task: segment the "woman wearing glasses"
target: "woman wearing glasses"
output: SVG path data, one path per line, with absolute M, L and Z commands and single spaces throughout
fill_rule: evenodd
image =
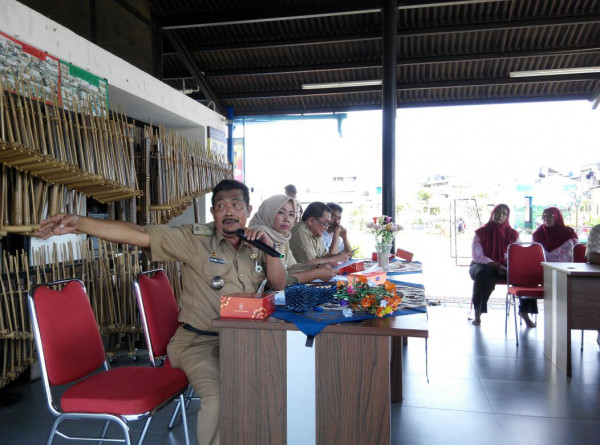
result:
M 297 263 L 295 258 L 289 247 L 289 241 L 291 237 L 291 230 L 295 223 L 296 207 L 295 200 L 285 195 L 275 195 L 263 201 L 260 206 L 257 212 L 250 221 L 249 227 L 263 230 L 272 239 L 275 244 L 275 248 L 284 255 L 283 261 L 287 271 L 287 284 L 302 283 L 307 283 L 317 279 L 328 281 L 338 272 L 333 268 L 326 264 L 305 264 Z
M 469 271 L 470 276 L 474 281 L 473 285 L 472 302 L 475 314 L 472 324 L 478 327 L 481 323 L 481 313 L 487 313 L 487 302 L 498 281 L 506 276 L 506 255 L 509 243 L 518 242 L 518 234 L 509 224 L 510 209 L 506 204 L 498 204 L 493 209 L 488 223 L 476 230 L 472 245 L 472 261 Z

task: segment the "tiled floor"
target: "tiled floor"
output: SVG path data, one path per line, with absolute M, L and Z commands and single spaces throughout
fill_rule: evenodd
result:
M 569 445 L 600 443 L 600 351 L 597 345 L 595 332 L 586 332 L 584 352 L 580 352 L 580 334 L 574 332 L 573 349 L 573 378 L 569 379 L 544 358 L 542 318 L 537 329 L 520 328 L 520 347 L 515 347 L 514 326 L 505 338 L 503 310 L 493 310 L 483 316 L 482 327 L 474 327 L 467 320 L 467 309 L 460 307 L 441 306 L 430 308 L 430 338 L 427 345 L 429 383 L 427 379 L 425 341 L 421 339 L 409 339 L 405 352 L 404 401 L 392 405 L 392 445 L 478 444 Z M 16 404 L 0 407 L 0 444 L 43 444 L 53 421 L 47 410 L 39 381 L 9 388 L 9 392 L 22 396 Z M 165 428 L 171 412 L 170 408 L 154 420 L 145 443 L 150 445 L 183 443 L 180 425 L 170 432 Z M 191 437 L 196 438 L 195 415 L 198 406 L 193 402 L 189 415 Z M 136 439 L 141 425 L 133 424 Z M 54 444 L 68 443 L 60 438 Z M 128 358 L 120 358 L 119 362 L 127 363 Z

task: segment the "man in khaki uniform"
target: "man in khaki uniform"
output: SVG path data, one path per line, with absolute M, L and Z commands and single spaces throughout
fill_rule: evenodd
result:
M 272 289 L 279 290 L 285 287 L 286 275 L 281 260 L 264 254 L 259 250 L 241 241 L 234 233 L 240 228 L 244 228 L 251 211 L 248 188 L 244 184 L 231 180 L 223 180 L 213 190 L 211 213 L 215 223 L 204 225 L 197 224 L 171 228 L 164 226 L 139 226 L 128 222 L 100 220 L 79 216 L 64 214 L 55 215 L 42 222 L 39 233 L 43 238 L 76 231 L 99 237 L 108 241 L 126 243 L 150 248 L 153 261 L 181 261 L 183 288 L 179 303 L 180 310 L 179 321 L 183 324 L 176 332 L 168 347 L 168 355 L 173 366 L 183 369 L 201 400 L 201 407 L 198 414 L 197 438 L 199 444 L 218 444 L 220 439 L 219 420 L 220 379 L 219 364 L 219 344 L 218 333 L 211 327 L 211 321 L 219 316 L 220 296 L 238 292 L 255 292 L 265 278 Z M 248 240 L 260 240 L 269 245 L 273 244 L 263 230 L 245 229 Z
M 314 202 L 308 205 L 302 216 L 302 221 L 294 226 L 291 231 L 292 235 L 289 244 L 293 254 L 298 263 L 308 263 L 312 264 L 317 263 L 344 262 L 350 259 L 352 253 L 344 251 L 334 255 L 329 253 L 325 247 L 322 238 L 324 231 L 328 228 L 331 221 L 331 210 L 327 205 L 321 202 Z

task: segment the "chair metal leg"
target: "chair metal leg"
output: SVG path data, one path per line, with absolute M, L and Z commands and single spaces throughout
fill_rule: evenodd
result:
M 513 296 L 512 301 L 513 307 L 514 321 L 515 329 L 516 343 L 517 347 L 519 344 L 518 337 L 519 337 L 518 333 L 517 322 L 517 311 L 516 300 Z
M 507 325 L 510 312 L 510 305 L 509 294 L 506 294 L 505 299 L 505 337 L 507 334 Z
M 105 438 L 111 421 L 107 420 L 104 425 L 100 436 L 101 438 Z M 98 445 L 102 445 L 103 441 L 99 441 Z
M 185 443 L 186 445 L 190 445 L 188 426 L 187 419 L 187 414 L 186 409 L 183 408 L 184 406 L 185 401 L 184 396 L 182 393 L 179 397 L 179 405 L 181 408 L 181 414 L 183 427 L 184 431 Z
M 145 423 L 142 433 L 138 442 L 138 445 L 142 445 L 144 439 L 149 427 L 152 417 L 148 417 Z
M 177 416 L 181 407 L 181 402 L 178 400 L 175 407 L 174 411 L 169 424 L 168 427 L 168 428 L 170 431 L 173 427 Z
M 583 351 L 584 347 L 584 330 L 581 330 L 581 346 L 580 350 Z

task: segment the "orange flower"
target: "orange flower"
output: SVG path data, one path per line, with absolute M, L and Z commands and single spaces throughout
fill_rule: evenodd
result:
M 364 297 L 361 301 L 361 303 L 362 307 L 366 308 L 370 306 L 370 299 L 368 297 Z
M 396 287 L 394 284 L 389 281 L 386 281 L 384 284 L 384 288 L 388 291 L 395 291 Z
M 367 283 L 367 278 L 365 276 L 361 275 L 360 274 L 357 278 L 357 281 L 361 283 Z

